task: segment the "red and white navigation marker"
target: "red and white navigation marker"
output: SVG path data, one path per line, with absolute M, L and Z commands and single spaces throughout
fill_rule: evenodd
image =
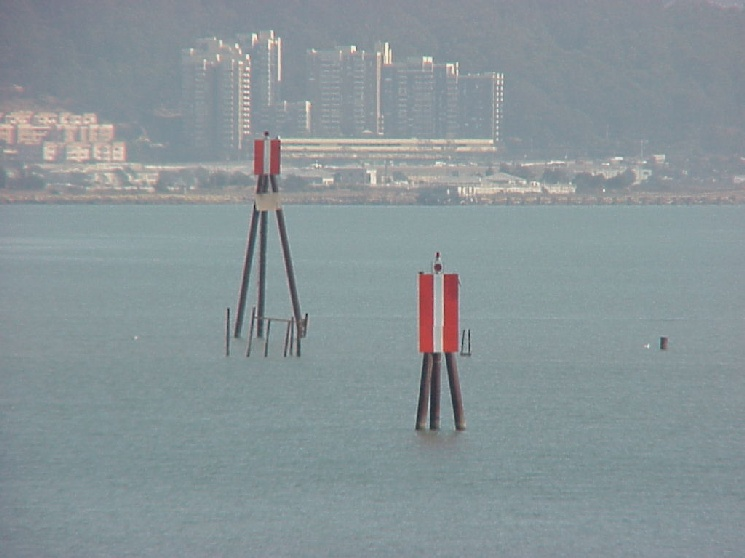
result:
M 428 407 L 430 416 L 430 430 L 438 430 L 440 426 L 440 400 L 441 384 L 440 373 L 442 354 L 444 352 L 452 403 L 456 430 L 465 430 L 466 426 L 455 353 L 459 350 L 459 275 L 444 273 L 441 255 L 437 251 L 432 267 L 432 273 L 418 273 L 418 342 L 419 352 L 423 354 L 419 399 L 418 403 L 416 429 L 421 430 L 425 428 Z
M 440 253 L 437 251 L 433 265 L 433 273 L 420 273 L 418 277 L 418 311 L 419 353 L 451 353 L 459 351 L 459 274 L 444 274 Z
M 258 176 L 248 237 L 233 337 L 239 338 L 242 330 L 252 265 L 257 235 L 259 239 L 258 265 L 258 289 L 257 304 L 252 313 L 251 328 L 246 357 L 250 354 L 250 340 L 253 336 L 253 327 L 256 323 L 256 338 L 265 338 L 265 354 L 269 335 L 270 325 L 273 318 L 265 314 L 265 309 L 267 233 L 269 213 L 274 213 L 276 217 L 293 311 L 291 320 L 281 319 L 288 324 L 285 339 L 285 355 L 288 348 L 292 354 L 291 342 L 293 327 L 296 332 L 295 345 L 297 357 L 301 354 L 300 340 L 305 337 L 309 317 L 301 315 L 283 210 L 281 206 L 277 177 L 280 173 L 280 161 L 281 143 L 278 138 L 270 139 L 269 132 L 265 132 L 263 138 L 254 141 L 254 174 Z M 266 337 L 263 336 L 266 325 Z
M 278 139 L 269 139 L 269 132 L 265 132 L 263 139 L 254 140 L 254 175 L 276 175 L 280 174 L 280 151 L 281 141 Z
M 255 197 L 255 202 L 256 208 L 260 211 L 277 211 L 280 207 L 280 198 L 276 188 L 269 189 L 269 182 L 268 178 L 274 183 L 276 176 L 280 174 L 281 148 L 281 141 L 278 139 L 270 139 L 268 132 L 265 132 L 263 139 L 254 140 L 254 175 L 259 175 L 259 181 Z

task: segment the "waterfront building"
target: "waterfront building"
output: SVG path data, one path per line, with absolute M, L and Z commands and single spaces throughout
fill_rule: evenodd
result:
M 115 141 L 115 124 L 99 123 L 96 113 L 73 114 L 69 112 L 35 111 L 14 111 L 7 113 L 0 113 L 0 142 L 17 153 L 22 160 L 50 163 L 63 162 L 126 162 L 126 144 L 121 141 Z

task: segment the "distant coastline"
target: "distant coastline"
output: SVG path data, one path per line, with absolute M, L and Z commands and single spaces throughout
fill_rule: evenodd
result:
M 439 202 L 420 201 L 420 190 L 409 188 L 367 188 L 363 189 L 334 189 L 329 191 L 282 192 L 282 202 L 287 205 L 740 205 L 745 204 L 745 190 L 731 190 L 712 192 L 621 192 L 610 195 L 588 194 L 555 195 L 537 194 L 497 194 L 470 200 L 450 199 Z M 0 205 L 27 204 L 68 205 L 109 205 L 120 204 L 143 205 L 217 205 L 250 204 L 254 198 L 251 191 L 164 193 L 121 191 L 107 191 L 72 193 L 41 191 L 0 190 Z

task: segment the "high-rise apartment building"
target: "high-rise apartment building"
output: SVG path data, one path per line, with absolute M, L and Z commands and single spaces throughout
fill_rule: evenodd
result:
M 182 51 L 182 113 L 187 143 L 194 155 L 202 159 L 231 159 L 239 156 L 248 142 L 251 131 L 251 65 L 249 56 L 243 53 L 239 45 L 230 45 L 216 38 L 198 39 L 196 46 Z
M 434 138 L 451 139 L 460 137 L 459 104 L 458 94 L 459 78 L 459 63 L 454 63 L 434 64 L 434 101 L 435 105 L 434 116 Z
M 435 122 L 435 80 L 433 57 L 413 57 L 402 63 L 393 63 L 385 65 L 382 70 L 383 83 L 381 89 L 383 121 L 383 131 L 385 136 L 395 138 L 434 138 Z
M 283 136 L 299 138 L 309 137 L 311 134 L 311 107 L 309 101 L 299 101 L 295 102 L 283 101 L 275 106 L 275 121 L 278 134 Z
M 383 67 L 393 63 L 393 52 L 388 42 L 377 42 L 374 48 L 373 55 L 367 57 L 366 90 L 365 105 L 366 103 L 366 128 L 363 133 L 364 135 L 381 136 L 383 131 L 382 94 L 383 72 Z
M 342 76 L 342 58 L 343 54 L 341 49 L 325 50 L 321 51 L 312 49 L 307 52 L 306 63 L 307 75 L 306 79 L 307 97 L 311 106 L 311 135 L 318 137 L 341 137 Z
M 243 53 L 249 55 L 251 62 L 251 112 L 254 133 L 259 133 L 265 130 L 274 132 L 277 124 L 275 119 L 276 108 L 282 101 L 282 40 L 272 30 L 255 33 L 238 35 L 238 41 Z
M 182 53 L 184 129 L 194 156 L 201 158 L 226 159 L 240 156 L 250 136 L 258 136 L 262 131 L 292 137 L 347 138 L 383 137 L 394 138 L 449 139 L 466 138 L 501 140 L 504 77 L 502 73 L 460 74 L 459 63 L 436 63 L 430 56 L 412 57 L 401 62 L 395 61 L 389 43 L 377 43 L 371 53 L 350 45 L 327 50 L 308 50 L 306 57 L 306 95 L 303 100 L 290 102 L 282 97 L 282 40 L 272 31 L 238 35 L 238 42 L 232 45 L 215 38 L 201 39 Z
M 495 143 L 501 141 L 501 125 L 503 109 L 504 77 L 502 73 L 489 72 L 481 74 L 470 74 L 459 76 L 459 98 L 461 133 L 461 137 L 468 138 L 491 138 Z
M 366 109 L 367 80 L 368 76 L 367 69 L 368 63 L 366 59 L 368 57 L 364 50 L 358 50 L 354 45 L 341 50 L 341 114 L 340 129 L 342 137 L 359 137 L 367 128 L 366 118 L 367 114 Z
M 360 137 L 379 134 L 381 123 L 381 103 L 380 76 L 386 54 L 380 49 L 371 54 L 352 45 L 323 51 L 312 49 L 307 52 L 307 93 L 311 108 L 312 135 L 320 137 Z M 388 51 L 388 45 L 380 46 Z

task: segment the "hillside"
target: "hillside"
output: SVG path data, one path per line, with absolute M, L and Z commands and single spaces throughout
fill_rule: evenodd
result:
M 390 41 L 397 57 L 432 54 L 437 62 L 460 62 L 462 72 L 495 71 L 505 72 L 505 134 L 509 146 L 517 151 L 548 150 L 554 153 L 638 153 L 643 139 L 646 150 L 686 153 L 743 153 L 745 144 L 745 13 L 740 7 L 728 8 L 709 2 L 641 0 L 465 0 L 419 0 L 370 2 L 359 0 L 284 0 L 275 4 L 258 0 L 154 0 L 138 3 L 115 0 L 8 0 L 0 3 L 0 87 L 6 103 L 16 97 L 9 85 L 22 85 L 25 95 L 43 103 L 50 99 L 73 110 L 97 111 L 107 120 L 138 123 L 153 133 L 156 111 L 177 111 L 180 92 L 180 50 L 204 35 L 232 39 L 235 33 L 274 28 L 284 40 L 286 98 L 302 99 L 304 53 L 308 47 L 324 48 L 339 44 L 354 44 L 366 49 L 379 39 Z

